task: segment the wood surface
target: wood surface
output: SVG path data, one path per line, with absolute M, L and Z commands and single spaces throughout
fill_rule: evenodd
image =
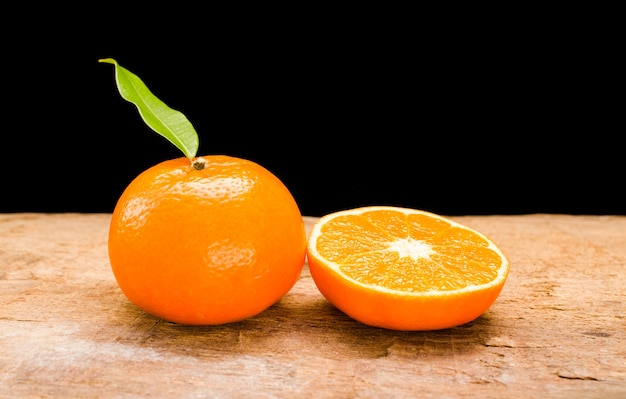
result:
M 19 213 L 0 215 L 0 397 L 5 398 L 231 398 L 588 398 L 609 399 L 626 397 L 626 216 L 581 216 L 540 214 L 508 216 L 467 216 L 451 218 L 489 235 L 511 260 L 511 274 L 498 300 L 483 316 L 461 327 L 431 332 L 400 332 L 368 327 L 348 318 L 328 303 L 317 290 L 306 265 L 300 279 L 285 297 L 260 315 L 241 322 L 218 326 L 199 327 L 181 326 L 151 317 L 131 305 L 120 291 L 111 272 L 107 254 L 108 214 L 51 214 Z M 316 219 L 305 216 L 308 229 Z

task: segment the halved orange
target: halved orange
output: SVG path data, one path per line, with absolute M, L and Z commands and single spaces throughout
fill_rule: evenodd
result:
M 501 291 L 509 274 L 510 264 L 503 252 L 492 240 L 481 233 L 443 216 L 420 210 L 388 206 L 370 206 L 335 212 L 321 217 L 313 226 L 309 234 L 307 252 L 311 275 L 318 289 L 331 304 L 352 318 L 366 325 L 396 330 L 437 330 L 463 325 L 479 317 L 494 303 Z

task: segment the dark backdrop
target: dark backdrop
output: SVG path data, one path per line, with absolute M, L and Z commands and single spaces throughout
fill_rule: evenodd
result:
M 0 212 L 111 212 L 120 193 L 135 175 L 157 162 L 182 155 L 174 146 L 147 128 L 132 105 L 121 98 L 115 86 L 113 65 L 98 63 L 99 58 L 111 57 L 141 77 L 156 96 L 188 117 L 200 135 L 200 154 L 226 154 L 251 159 L 275 173 L 290 189 L 305 215 L 318 216 L 345 208 L 375 204 L 413 207 L 448 215 L 541 213 L 626 214 L 626 197 L 624 193 L 623 118 L 616 118 L 622 111 L 610 94 L 615 90 L 615 54 L 586 39 L 586 32 L 536 37 L 510 32 L 505 36 L 478 29 L 434 39 L 411 29 L 336 31 L 330 33 L 316 25 L 299 30 L 295 21 L 289 30 L 261 26 L 242 32 L 239 25 L 225 31 L 212 30 L 199 38 L 197 32 L 174 36 L 166 28 L 114 36 L 112 27 L 51 28 L 7 44 L 2 55 L 4 72 L 4 121 L 1 166 L 3 173 Z

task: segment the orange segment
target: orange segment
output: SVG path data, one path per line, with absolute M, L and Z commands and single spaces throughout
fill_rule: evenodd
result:
M 307 252 L 311 274 L 320 292 L 333 304 L 348 315 L 364 324 L 398 330 L 430 330 L 454 327 L 472 321 L 486 311 L 499 295 L 509 273 L 509 261 L 493 241 L 484 235 L 468 227 L 438 215 L 419 210 L 395 207 L 373 206 L 342 211 L 324 216 L 313 227 L 309 236 Z

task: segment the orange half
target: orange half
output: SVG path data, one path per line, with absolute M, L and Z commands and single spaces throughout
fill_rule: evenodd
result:
M 367 325 L 396 330 L 434 330 L 454 327 L 470 322 L 484 313 L 497 299 L 507 278 L 510 267 L 508 259 L 493 241 L 481 233 L 450 219 L 421 210 L 387 206 L 370 206 L 341 211 L 323 216 L 313 226 L 308 239 L 307 255 L 311 276 L 323 296 L 337 308 L 352 318 Z

